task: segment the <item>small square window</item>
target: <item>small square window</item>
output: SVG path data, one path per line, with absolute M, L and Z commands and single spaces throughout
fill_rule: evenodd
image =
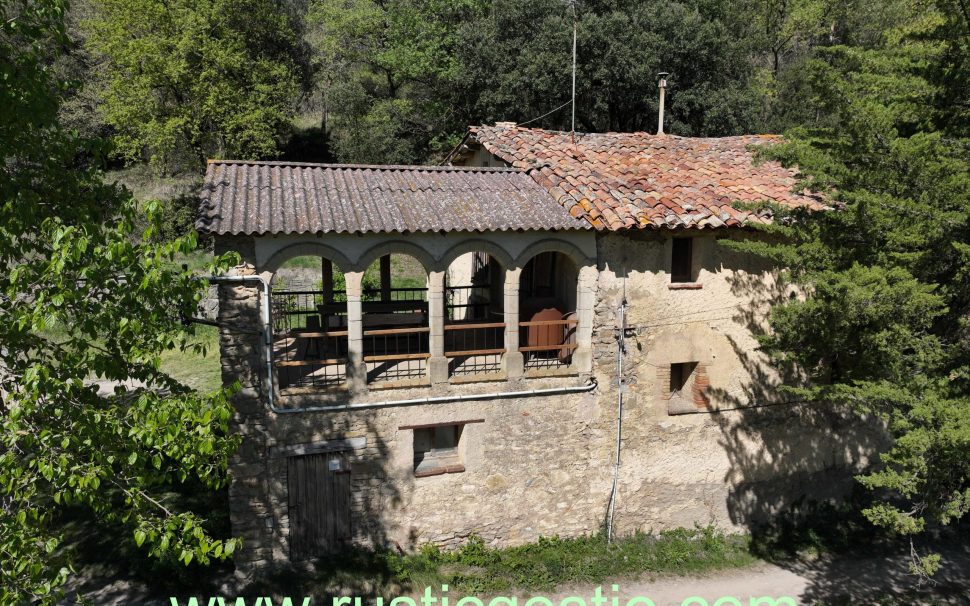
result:
M 693 238 L 673 238 L 672 243 L 671 274 L 671 283 L 682 283 L 693 282 L 694 278 L 692 269 L 693 261 L 692 256 Z
M 464 471 L 459 448 L 463 425 L 443 425 L 414 429 L 414 470 L 417 477 L 447 473 L 456 473 Z
M 672 398 L 678 395 L 687 388 L 691 377 L 696 367 L 697 362 L 687 362 L 685 363 L 676 363 L 670 365 L 670 379 L 669 392 Z

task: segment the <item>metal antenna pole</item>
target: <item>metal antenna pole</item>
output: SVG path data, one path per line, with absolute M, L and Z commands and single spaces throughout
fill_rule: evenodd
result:
M 573 30 L 572 53 L 572 97 L 571 108 L 572 112 L 571 123 L 571 131 L 572 143 L 575 144 L 575 125 L 576 103 L 576 68 L 577 46 L 577 17 L 575 4 L 575 0 L 571 0 L 570 4 L 573 14 Z

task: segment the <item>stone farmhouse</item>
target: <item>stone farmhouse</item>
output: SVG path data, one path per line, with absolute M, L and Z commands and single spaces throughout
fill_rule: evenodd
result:
M 347 544 L 395 546 L 407 550 L 428 542 L 451 547 L 475 534 L 491 545 L 513 545 L 552 535 L 646 531 L 713 522 L 726 529 L 745 530 L 799 503 L 839 495 L 851 474 L 866 463 L 874 438 L 838 411 L 798 406 L 776 388 L 800 374 L 770 365 L 756 344 L 772 302 L 796 295 L 763 260 L 730 249 L 728 241 L 760 237 L 750 226 L 771 221 L 771 214 L 737 202 L 825 208 L 813 195 L 793 193 L 796 173 L 773 162 L 755 162 L 752 147 L 776 141 L 770 136 L 691 138 L 640 133 L 570 134 L 500 124 L 472 127 L 444 166 L 367 166 L 228 161 L 209 161 L 198 228 L 214 237 L 217 252 L 238 251 L 242 264 L 220 282 L 221 359 L 225 383 L 240 382 L 234 426 L 245 440 L 231 463 L 231 515 L 234 533 L 245 540 L 236 567 L 246 575 L 269 565 L 305 562 Z M 317 281 L 296 290 L 274 278 L 286 261 L 310 256 Z M 417 268 L 421 280 L 404 283 L 398 274 L 402 266 Z

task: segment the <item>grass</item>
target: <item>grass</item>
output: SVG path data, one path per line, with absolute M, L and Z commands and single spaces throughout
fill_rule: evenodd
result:
M 464 593 L 494 594 L 514 589 L 547 591 L 567 583 L 597 583 L 611 578 L 640 576 L 646 573 L 697 574 L 722 569 L 749 566 L 756 561 L 749 551 L 747 538 L 740 535 L 727 535 L 712 526 L 689 529 L 681 528 L 654 535 L 639 532 L 619 539 L 609 544 L 602 534 L 569 539 L 541 537 L 537 542 L 504 549 L 489 549 L 481 540 L 473 538 L 457 551 L 444 553 L 433 547 L 426 547 L 418 554 L 402 558 L 401 577 L 418 587 L 446 584 Z
M 186 266 L 189 271 L 199 274 L 204 272 L 208 264 L 212 262 L 213 258 L 213 252 L 200 248 L 190 253 L 178 255 L 172 265 L 176 267 Z
M 161 367 L 163 371 L 191 388 L 204 392 L 209 392 L 219 389 L 222 385 L 219 347 L 218 346 L 219 333 L 216 327 L 200 325 L 196 327 L 196 333 L 191 341 L 205 345 L 205 356 L 191 350 L 181 351 L 177 349 L 163 352 L 161 358 Z
M 861 511 L 874 503 L 874 496 L 859 485 L 855 485 L 851 493 L 843 500 L 836 503 L 808 501 L 798 504 L 788 511 L 775 517 L 771 524 L 752 529 L 751 551 L 759 557 L 769 561 L 781 562 L 804 558 L 812 558 L 825 554 L 843 555 L 855 551 L 860 544 L 877 548 L 885 553 L 905 549 L 906 545 L 891 533 L 876 527 L 864 517 Z
M 446 583 L 452 595 L 494 595 L 517 591 L 549 591 L 564 584 L 599 583 L 609 579 L 636 578 L 650 573 L 679 575 L 700 574 L 724 569 L 747 567 L 758 561 L 750 552 L 748 538 L 742 535 L 728 535 L 711 526 L 691 529 L 682 528 L 653 535 L 638 533 L 617 539 L 610 545 L 602 534 L 566 539 L 554 537 L 515 547 L 495 549 L 487 547 L 481 539 L 473 536 L 457 551 L 443 551 L 432 545 L 425 546 L 418 553 L 402 555 L 388 551 L 351 551 L 320 560 L 312 576 L 281 572 L 249 588 L 246 592 L 257 592 L 306 589 L 305 595 L 325 595 L 339 589 L 381 595 L 409 592 L 419 593 L 428 585 L 435 590 Z
M 202 169 L 170 176 L 161 177 L 153 173 L 147 165 L 137 164 L 127 167 L 109 171 L 105 175 L 105 181 L 120 183 L 129 189 L 137 200 L 164 199 L 171 199 L 180 195 L 197 193 L 201 188 L 203 173 Z
M 427 274 L 421 264 L 411 256 L 400 254 L 391 254 L 392 288 L 425 288 L 427 284 Z M 286 261 L 280 268 L 308 270 L 317 278 L 316 283 L 320 284 L 321 268 L 321 258 L 317 256 L 299 256 Z M 365 270 L 362 282 L 363 289 L 380 289 L 380 270 L 379 261 L 375 261 Z M 339 290 L 345 289 L 345 281 L 342 270 L 334 266 L 334 289 Z

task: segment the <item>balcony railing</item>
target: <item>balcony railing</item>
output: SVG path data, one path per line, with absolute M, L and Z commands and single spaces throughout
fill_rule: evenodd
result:
M 345 292 L 337 290 L 328 302 L 321 291 L 279 291 L 272 293 L 273 333 L 273 358 L 281 389 L 298 387 L 325 388 L 343 385 L 347 381 L 349 358 L 348 311 Z M 368 384 L 421 383 L 428 378 L 428 361 L 431 357 L 430 324 L 427 290 L 415 288 L 393 288 L 389 300 L 377 289 L 363 292 L 361 305 L 362 343 L 361 354 Z M 446 300 L 443 353 L 448 362 L 449 377 L 472 377 L 480 375 L 501 375 L 506 348 L 507 325 L 503 313 L 492 310 L 484 296 L 487 286 L 454 287 Z M 519 346 L 527 370 L 563 368 L 570 366 L 576 343 L 577 320 L 573 312 L 558 319 L 536 319 L 519 323 Z M 475 299 L 477 290 L 483 299 Z
M 426 375 L 427 361 L 430 357 L 429 348 L 429 326 L 422 326 L 367 330 L 363 332 L 364 342 L 363 359 L 367 372 L 367 383 L 378 383 L 421 379 Z
M 300 291 L 278 290 L 272 293 L 274 344 L 273 356 L 281 388 L 296 387 L 330 387 L 346 382 L 348 356 L 347 304 L 345 291 L 337 290 L 328 302 L 322 291 Z M 383 299 L 380 289 L 367 289 L 362 292 L 362 321 L 364 328 L 364 362 L 369 383 L 375 383 L 423 377 L 426 371 L 426 360 L 429 356 L 428 341 L 427 290 L 422 288 L 396 288 L 390 290 L 390 300 Z
M 444 356 L 449 359 L 449 374 L 453 376 L 485 374 L 500 372 L 502 356 L 506 352 L 504 341 L 506 324 L 502 322 L 445 324 L 445 349 Z
M 525 369 L 561 368 L 569 366 L 572 360 L 572 353 L 577 348 L 576 337 L 576 329 L 578 322 L 574 314 L 567 314 L 562 320 L 544 320 L 520 322 L 520 340 L 519 351 L 523 352 Z

